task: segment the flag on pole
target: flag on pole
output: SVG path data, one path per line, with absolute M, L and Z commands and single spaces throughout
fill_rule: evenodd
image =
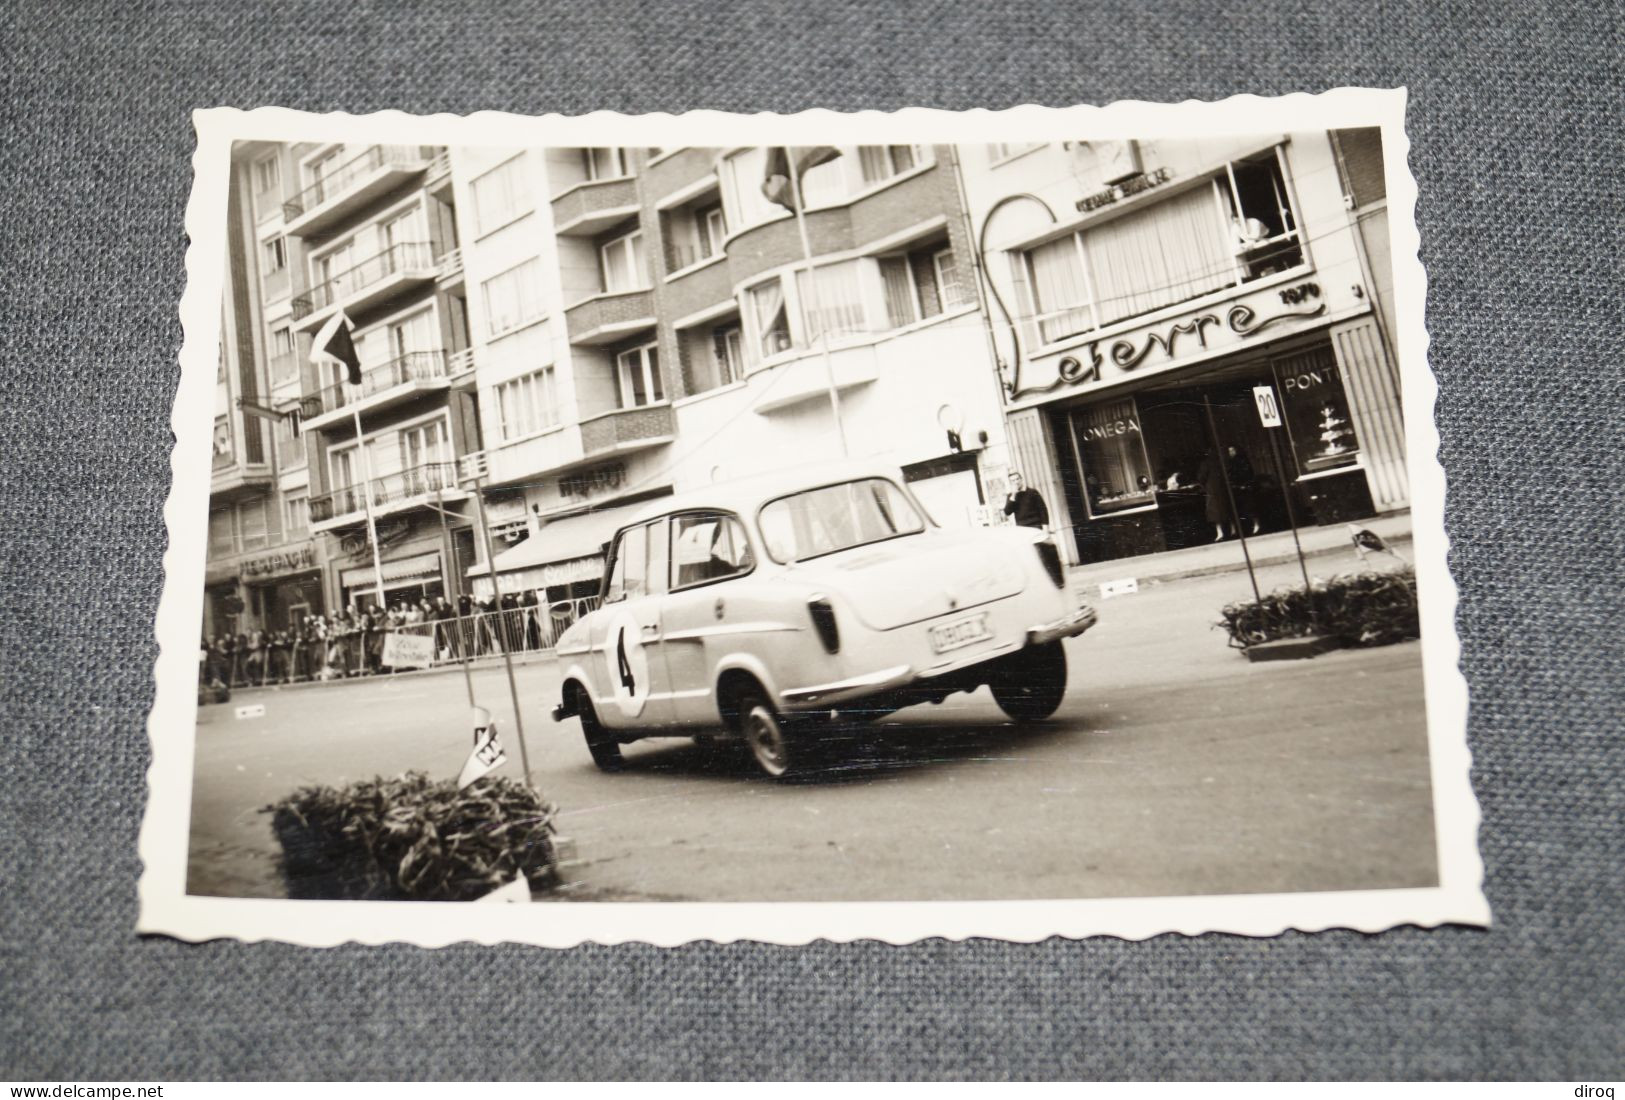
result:
M 323 325 L 314 338 L 310 358 L 311 363 L 333 362 L 345 368 L 347 381 L 352 385 L 359 385 L 361 381 L 361 365 L 353 340 L 353 326 L 341 308 Z
M 462 788 L 487 775 L 505 763 L 507 759 L 498 738 L 496 728 L 489 712 L 486 708 L 475 706 L 474 711 L 474 746 L 458 777 L 458 789 Z
M 774 147 L 769 149 L 761 190 L 766 198 L 792 212 L 796 209 L 795 194 L 808 171 L 841 155 L 836 146 L 790 148 Z M 793 161 L 796 167 L 796 180 L 793 188 L 790 177 L 790 165 Z

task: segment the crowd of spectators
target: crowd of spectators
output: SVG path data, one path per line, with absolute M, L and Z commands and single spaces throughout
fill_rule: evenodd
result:
M 392 631 L 433 634 L 438 657 L 451 660 L 508 652 L 536 651 L 550 645 L 553 633 L 547 608 L 535 591 L 502 594 L 500 598 L 460 596 L 455 605 L 444 597 L 398 602 L 386 608 L 352 606 L 326 615 L 309 615 L 286 629 L 217 635 L 203 638 L 200 653 L 200 684 L 232 687 L 366 676 L 388 671 L 383 663 L 384 637 Z

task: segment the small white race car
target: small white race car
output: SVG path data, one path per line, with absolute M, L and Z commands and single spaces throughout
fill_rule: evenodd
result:
M 606 772 L 623 766 L 621 744 L 649 737 L 685 736 L 743 740 L 763 773 L 787 778 L 807 765 L 819 730 L 833 720 L 860 721 L 987 684 L 1000 707 L 1016 722 L 1042 721 L 1060 707 L 1067 685 L 1067 663 L 1061 640 L 1093 627 L 1097 614 L 1068 593 L 1058 547 L 1040 530 L 1015 526 L 943 531 L 908 490 L 897 468 L 870 463 L 752 478 L 655 501 L 613 537 L 599 606 L 558 638 L 562 696 L 553 718 L 579 717 L 592 758 Z

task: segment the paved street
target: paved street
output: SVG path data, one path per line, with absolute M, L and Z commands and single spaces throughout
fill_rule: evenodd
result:
M 986 691 L 899 713 L 870 731 L 875 740 L 839 754 L 845 764 L 806 784 L 783 786 L 759 778 L 741 757 L 706 758 L 685 741 L 650 741 L 627 747 L 628 771 L 608 776 L 594 769 L 574 720 L 555 726 L 545 714 L 557 694 L 551 659 L 517 670 L 536 781 L 561 808 L 561 830 L 575 839 L 582 863 L 565 897 L 601 900 L 888 900 L 1129 896 L 1422 886 L 1436 881 L 1419 643 L 1333 653 L 1308 661 L 1249 664 L 1211 624 L 1221 605 L 1250 592 L 1245 572 L 1158 584 L 1102 603 L 1099 627 L 1069 643 L 1070 696 L 1054 720 L 1029 730 L 1009 726 Z M 189 887 L 193 893 L 278 897 L 275 845 L 260 807 L 297 787 L 417 769 L 454 776 L 468 751 L 468 710 L 462 677 L 455 671 L 358 682 L 238 692 L 229 705 L 202 708 L 198 730 Z M 474 689 L 507 735 L 510 774 L 519 774 L 519 755 L 502 667 L 478 669 Z M 1356 567 L 1351 554 L 1310 563 L 1321 576 Z M 1265 588 L 1292 582 L 1295 564 L 1260 571 Z M 236 705 L 264 703 L 264 718 L 237 720 Z

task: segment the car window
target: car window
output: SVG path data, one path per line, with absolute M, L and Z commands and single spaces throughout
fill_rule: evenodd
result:
M 804 560 L 866 544 L 924 530 L 925 522 L 907 496 L 891 481 L 881 478 L 868 478 L 809 490 L 774 500 L 760 509 L 759 520 L 769 555 L 782 562 Z
M 646 572 L 646 592 L 656 594 L 668 591 L 669 561 L 669 520 L 663 517 L 647 525 L 648 557 L 648 564 Z
M 613 562 L 604 595 L 604 602 L 613 602 L 647 594 L 647 580 L 649 525 L 645 524 L 625 530 L 618 539 L 613 554 Z
M 754 562 L 742 524 L 733 516 L 714 513 L 694 513 L 673 517 L 673 544 L 674 588 L 725 579 L 751 572 Z

